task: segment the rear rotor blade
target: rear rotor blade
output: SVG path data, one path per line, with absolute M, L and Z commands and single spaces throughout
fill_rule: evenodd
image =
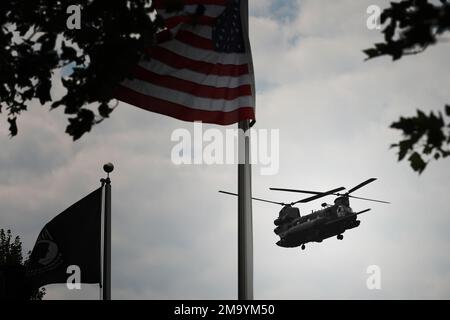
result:
M 366 209 L 359 212 L 355 213 L 355 215 L 359 215 L 366 212 L 370 211 L 372 209 L 368 208 L 370 209 Z
M 351 215 L 344 216 L 340 218 L 333 220 L 332 220 L 324 224 L 327 225 L 332 225 L 338 223 L 343 220 L 353 219 L 351 218 L 356 217 L 361 214 L 367 212 L 371 210 L 370 208 L 359 212 L 351 214 Z
M 355 191 L 372 182 L 378 179 L 376 178 L 371 178 L 367 180 L 354 187 L 351 189 L 346 193 L 347 195 L 350 194 Z
M 272 201 L 258 198 L 252 197 L 253 201 L 254 200 L 270 203 L 285 206 L 283 205 L 287 205 L 285 203 Z M 224 191 L 219 191 L 219 193 L 227 194 L 229 195 L 238 196 L 238 194 Z
M 349 197 L 362 200 L 377 202 L 381 203 L 390 204 L 390 202 L 378 200 L 365 198 L 353 196 L 352 195 L 348 195 L 348 197 Z
M 300 200 L 296 202 L 291 203 L 291 205 L 293 205 L 299 203 L 304 203 L 312 201 L 323 197 L 329 195 L 331 195 L 337 192 L 346 189 L 343 187 L 338 187 L 340 188 L 333 189 L 326 192 L 321 193 L 311 197 Z

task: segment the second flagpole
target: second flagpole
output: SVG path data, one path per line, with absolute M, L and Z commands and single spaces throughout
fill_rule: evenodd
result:
M 102 281 L 103 287 L 103 300 L 111 300 L 111 181 L 109 175 L 114 169 L 113 164 L 109 163 L 103 166 L 104 171 L 107 173 L 107 178 L 101 180 L 105 185 L 105 192 L 104 215 L 104 225 L 103 266 L 103 277 Z

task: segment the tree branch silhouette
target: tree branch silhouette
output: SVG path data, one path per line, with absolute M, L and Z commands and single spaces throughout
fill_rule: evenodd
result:
M 391 56 L 394 61 L 408 55 L 413 55 L 425 51 L 428 47 L 437 43 L 441 35 L 450 30 L 450 4 L 445 0 L 441 0 L 439 4 L 433 4 L 425 0 L 405 0 L 398 2 L 391 2 L 390 7 L 383 10 L 379 21 L 385 26 L 382 32 L 384 36 L 384 42 L 374 44 L 374 47 L 362 51 L 367 55 L 367 60 L 383 56 Z M 424 171 L 431 160 L 438 160 L 449 156 L 450 136 L 450 112 L 450 106 L 446 105 L 444 115 L 439 111 L 437 115 L 432 111 L 428 116 L 421 110 L 417 110 L 417 115 L 407 118 L 403 117 L 391 124 L 391 128 L 401 130 L 404 139 L 390 146 L 398 149 L 398 161 L 408 158 L 412 169 L 420 174 Z
M 81 0 L 76 3 L 81 6 L 81 28 L 71 30 L 66 26 L 69 15 L 66 10 L 74 2 L 69 0 L 45 1 L 8 0 L 0 2 L 0 112 L 6 113 L 11 137 L 18 133 L 17 120 L 22 112 L 26 111 L 31 100 L 38 99 L 41 105 L 47 105 L 52 109 L 63 107 L 69 122 L 66 131 L 75 140 L 91 130 L 92 126 L 107 118 L 113 110 L 111 106 L 114 88 L 128 76 L 138 61 L 146 57 L 145 50 L 153 44 L 155 34 L 162 26 L 160 18 L 152 19 L 151 15 L 154 11 L 150 0 L 117 1 L 97 0 Z M 52 75 L 58 70 L 64 70 L 62 82 L 67 91 L 63 97 L 56 101 L 51 97 Z

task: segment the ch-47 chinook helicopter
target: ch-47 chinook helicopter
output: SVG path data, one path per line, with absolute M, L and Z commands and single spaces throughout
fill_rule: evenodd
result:
M 349 198 L 386 203 L 390 202 L 352 196 L 350 194 L 364 186 L 376 180 L 376 178 L 372 178 L 363 182 L 352 188 L 347 192 L 342 194 L 337 192 L 344 190 L 344 187 L 338 188 L 324 192 L 304 190 L 273 188 L 269 190 L 314 194 L 313 196 L 295 202 L 287 203 L 279 202 L 258 198 L 251 199 L 284 206 L 279 213 L 279 217 L 273 223 L 277 226 L 273 231 L 281 238 L 276 244 L 281 247 L 296 247 L 300 246 L 303 251 L 305 248 L 305 244 L 309 242 L 321 242 L 325 239 L 335 236 L 340 240 L 343 240 L 343 234 L 346 230 L 355 228 L 359 226 L 361 222 L 356 218 L 361 214 L 369 211 L 372 209 L 366 209 L 358 212 L 354 212 L 349 203 Z M 338 196 L 334 201 L 334 205 L 323 203 L 321 209 L 305 216 L 300 216 L 300 209 L 294 206 L 299 203 L 306 203 L 329 195 L 334 195 Z M 218 191 L 222 193 L 237 196 L 237 194 L 224 191 Z

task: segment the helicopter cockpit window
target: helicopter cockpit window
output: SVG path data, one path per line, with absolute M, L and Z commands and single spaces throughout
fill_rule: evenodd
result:
M 338 206 L 337 211 L 337 216 L 340 217 L 344 216 L 345 212 L 344 208 L 342 207 L 344 206 Z

